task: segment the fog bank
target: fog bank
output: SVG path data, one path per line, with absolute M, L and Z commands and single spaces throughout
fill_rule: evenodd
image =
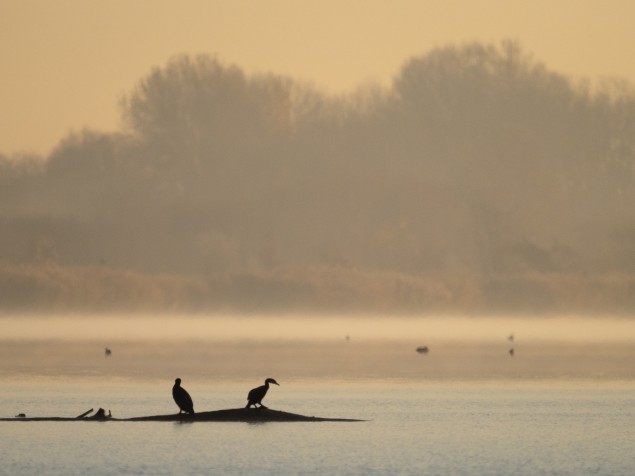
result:
M 408 61 L 396 75 L 391 88 L 366 87 L 344 96 L 332 97 L 294 79 L 273 74 L 249 75 L 210 56 L 179 56 L 152 70 L 120 102 L 125 129 L 111 135 L 88 130 L 65 137 L 48 157 L 0 157 L 0 308 L 13 311 L 82 310 L 294 310 L 400 312 L 517 312 L 521 313 L 602 312 L 626 314 L 634 312 L 635 230 L 635 95 L 632 85 L 614 82 L 594 88 L 552 71 L 511 41 L 497 45 L 470 44 L 442 47 Z

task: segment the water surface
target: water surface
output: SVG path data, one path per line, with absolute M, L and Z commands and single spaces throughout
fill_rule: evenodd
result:
M 632 450 L 635 439 L 635 385 L 631 382 L 599 381 L 487 381 L 381 382 L 377 381 L 335 382 L 280 379 L 282 385 L 273 389 L 267 399 L 272 408 L 320 416 L 364 418 L 367 422 L 281 423 L 251 424 L 225 423 L 37 422 L 0 422 L 0 444 L 3 462 L 1 474 L 342 474 L 604 474 L 608 475 L 631 474 L 635 461 Z M 176 409 L 169 395 L 169 383 L 148 382 L 75 380 L 71 383 L 45 379 L 38 382 L 9 382 L 2 385 L 2 411 L 28 408 L 32 414 L 73 416 L 92 406 L 102 405 L 120 417 L 172 412 Z M 193 381 L 188 386 L 199 409 L 239 407 L 249 386 L 247 382 L 223 382 L 212 384 Z
M 170 390 L 175 377 L 180 377 L 199 411 L 243 407 L 248 390 L 272 376 L 282 385 L 271 389 L 264 402 L 271 408 L 312 416 L 363 419 L 354 423 L 333 422 L 245 424 L 241 423 L 101 422 L 0 422 L 0 474 L 105 475 L 294 474 L 456 474 L 477 475 L 498 474 L 627 475 L 635 465 L 635 355 L 630 322 L 614 321 L 592 340 L 587 332 L 560 327 L 556 337 L 546 321 L 542 332 L 530 331 L 518 321 L 465 322 L 456 320 L 445 326 L 429 321 L 394 322 L 387 332 L 373 327 L 375 320 L 338 321 L 340 326 L 320 327 L 319 323 L 276 331 L 285 321 L 243 320 L 233 330 L 208 321 L 195 333 L 197 320 L 134 321 L 122 318 L 92 327 L 83 320 L 54 321 L 26 320 L 15 328 L 10 319 L 0 319 L 0 418 L 17 415 L 74 417 L 91 408 L 104 408 L 120 418 L 177 412 Z M 415 353 L 417 345 L 429 345 L 429 354 Z M 154 324 L 158 327 L 143 335 L 142 328 Z M 112 348 L 112 356 L 104 356 L 105 346 Z M 68 336 L 59 329 L 75 329 Z

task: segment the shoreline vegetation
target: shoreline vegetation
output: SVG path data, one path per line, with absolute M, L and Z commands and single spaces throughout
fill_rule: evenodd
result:
M 442 46 L 407 60 L 388 87 L 367 86 L 333 97 L 306 83 L 280 74 L 251 74 L 212 55 L 179 55 L 148 72 L 120 101 L 122 128 L 112 132 L 86 130 L 68 133 L 48 156 L 0 153 L 0 312 L 191 311 L 328 312 L 441 313 L 597 313 L 629 315 L 635 314 L 635 89 L 631 83 L 608 79 L 597 86 L 553 71 L 514 41 L 505 40 L 497 44 L 470 43 Z
M 0 265 L 0 313 L 38 312 L 43 313 L 68 312 L 212 312 L 217 311 L 250 312 L 293 312 L 304 311 L 328 313 L 367 312 L 402 314 L 415 313 L 461 313 L 466 315 L 518 312 L 547 315 L 563 313 L 631 315 L 635 310 L 635 276 L 625 272 L 611 272 L 591 274 L 556 272 L 541 272 L 485 274 L 454 274 L 432 273 L 421 275 L 359 268 L 352 266 L 318 266 L 281 270 L 201 275 L 153 274 L 101 266 L 64 266 L 54 263 Z
M 252 409 L 238 408 L 209 411 L 192 414 L 183 414 L 183 413 L 125 418 L 117 418 L 105 416 L 103 411 L 92 416 L 71 418 L 63 417 L 35 417 L 17 416 L 13 418 L 0 418 L 0 421 L 16 421 L 27 422 L 40 421 L 55 422 L 84 421 L 95 421 L 102 422 L 107 421 L 130 422 L 161 422 L 159 421 L 188 423 L 195 422 L 237 422 L 254 423 L 277 422 L 358 422 L 366 420 L 338 418 L 328 418 L 303 415 L 265 408 Z

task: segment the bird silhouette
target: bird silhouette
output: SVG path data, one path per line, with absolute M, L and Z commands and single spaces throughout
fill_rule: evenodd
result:
M 194 414 L 193 403 L 192 399 L 189 394 L 184 388 L 180 386 L 181 382 L 181 378 L 177 378 L 174 385 L 172 389 L 172 394 L 175 402 L 180 409 L 179 414 L 183 412 L 190 414 Z
M 279 385 L 274 378 L 266 378 L 264 385 L 258 387 L 251 390 L 248 394 L 247 398 L 248 402 L 245 408 L 249 408 L 253 405 L 257 409 L 256 404 L 258 404 L 260 408 L 267 408 L 261 402 L 265 396 L 269 388 L 269 384 Z
M 111 349 L 106 347 L 104 352 L 106 357 L 110 356 L 112 353 Z

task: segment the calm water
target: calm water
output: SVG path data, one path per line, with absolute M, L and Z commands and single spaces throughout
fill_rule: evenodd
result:
M 394 381 L 280 381 L 282 386 L 273 388 L 267 398 L 270 407 L 310 415 L 369 419 L 365 422 L 283 423 L 250 424 L 236 423 L 174 423 L 0 422 L 1 474 L 105 474 L 196 474 L 528 474 L 602 474 L 607 475 L 632 474 L 635 463 L 635 386 L 634 382 L 600 381 L 438 381 L 432 382 Z M 4 380 L 0 410 L 4 416 L 26 409 L 31 416 L 75 416 L 92 407 L 111 409 L 115 417 L 124 417 L 174 412 L 175 408 L 170 395 L 170 382 L 80 379 Z M 247 382 L 218 382 L 214 384 L 194 381 L 186 385 L 200 410 L 241 407 L 246 392 L 252 385 Z
M 42 320 L 19 322 L 0 319 L 0 418 L 17 415 L 74 417 L 91 408 L 104 408 L 120 418 L 177 412 L 170 393 L 174 378 L 181 376 L 199 411 L 242 407 L 249 389 L 274 376 L 282 386 L 272 388 L 265 402 L 271 408 L 313 416 L 364 419 L 354 423 L 334 422 L 245 424 L 241 423 L 93 422 L 0 422 L 0 474 L 15 475 L 163 475 L 242 474 L 257 475 L 336 474 L 525 475 L 631 475 L 635 466 L 635 342 L 631 320 L 604 326 L 590 322 L 567 326 L 549 321 L 540 336 L 531 325 L 521 329 L 519 322 L 455 322 L 446 330 L 429 321 L 409 322 L 380 331 L 386 340 L 369 333 L 375 326 L 358 321 L 325 327 L 314 324 L 314 340 L 307 340 L 305 326 L 276 340 L 281 323 L 244 321 L 235 336 L 212 320 L 206 330 L 198 322 L 158 323 L 151 338 L 133 329 L 150 329 L 154 322 L 105 321 L 90 332 L 80 329 L 85 321 L 75 321 L 65 327 Z M 421 343 L 431 347 L 427 356 L 413 351 Z M 66 329 L 83 333 L 64 340 Z M 112 357 L 104 357 L 104 346 L 113 348 Z M 460 335 L 461 340 L 443 340 L 447 335 Z M 600 338 L 595 341 L 584 341 L 589 334 Z M 516 330 L 514 343 L 506 337 Z M 514 358 L 507 351 L 514 346 Z

